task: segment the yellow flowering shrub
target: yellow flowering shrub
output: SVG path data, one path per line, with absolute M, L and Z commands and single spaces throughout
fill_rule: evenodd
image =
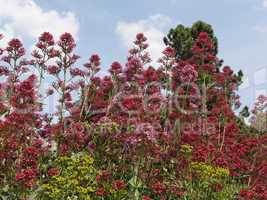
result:
M 96 189 L 96 176 L 98 175 L 98 171 L 94 168 L 93 164 L 94 160 L 90 156 L 86 155 L 75 155 L 71 157 L 60 157 L 55 160 L 55 166 L 60 169 L 60 174 L 50 177 L 49 176 L 49 181 L 41 186 L 41 191 L 37 198 L 44 200 L 59 200 L 68 199 L 75 200 L 73 199 L 84 200 L 91 200 L 94 193 Z
M 215 167 L 202 162 L 191 162 L 190 165 L 190 169 L 197 174 L 200 178 L 205 179 L 210 179 L 212 178 L 216 179 L 220 179 L 228 177 L 230 173 L 229 170 L 221 167 Z

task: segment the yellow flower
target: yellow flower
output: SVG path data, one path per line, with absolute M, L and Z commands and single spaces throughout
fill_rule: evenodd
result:
M 229 176 L 230 172 L 229 170 L 221 167 L 215 167 L 207 164 L 203 162 L 191 162 L 190 164 L 190 168 L 192 171 L 197 173 L 202 179 L 213 178 L 219 179 L 224 178 Z
M 93 164 L 94 160 L 90 156 L 81 154 L 77 154 L 70 157 L 61 157 L 56 160 L 55 164 L 62 169 L 60 175 L 55 176 L 51 177 L 51 179 L 48 184 L 44 184 L 42 187 L 43 193 L 49 197 L 49 198 L 57 200 L 68 199 L 90 200 L 92 195 L 95 191 L 96 187 L 96 178 L 98 171 L 94 168 Z M 76 194 L 75 199 L 73 194 Z
M 181 145 L 181 152 L 187 154 L 191 153 L 193 150 L 193 146 L 192 146 L 188 144 L 183 144 L 185 145 Z

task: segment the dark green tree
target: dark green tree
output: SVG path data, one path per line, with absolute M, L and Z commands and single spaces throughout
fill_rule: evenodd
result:
M 170 30 L 166 37 L 164 37 L 164 43 L 167 45 L 172 47 L 176 49 L 177 53 L 177 59 L 182 59 L 184 60 L 189 58 L 192 56 L 191 49 L 195 40 L 196 40 L 200 32 L 205 32 L 209 34 L 209 35 L 212 39 L 214 43 L 215 49 L 214 54 L 216 55 L 218 51 L 218 41 L 214 33 L 212 26 L 202 21 L 197 21 L 190 27 L 185 27 L 184 25 L 180 24 Z
M 201 21 L 196 21 L 191 27 L 187 27 L 181 24 L 178 24 L 175 28 L 171 28 L 166 37 L 164 37 L 164 41 L 165 45 L 169 46 L 175 49 L 177 53 L 176 54 L 177 59 L 180 60 L 186 60 L 191 58 L 192 56 L 192 52 L 191 50 L 195 41 L 198 37 L 201 32 L 205 32 L 209 35 L 213 42 L 214 47 L 214 55 L 217 55 L 218 51 L 218 40 L 211 25 L 205 22 Z M 241 117 L 248 117 L 249 113 L 247 107 L 245 106 L 241 112 L 239 117 L 237 117 L 237 120 L 240 121 L 242 127 L 245 127 L 245 123 L 241 120 Z M 239 86 L 242 84 L 243 73 L 240 69 L 235 75 L 236 79 L 235 83 Z M 217 72 L 219 72 L 220 68 L 223 64 L 223 60 L 218 60 L 217 67 Z
M 211 25 L 205 22 L 201 21 L 196 21 L 191 27 L 187 27 L 181 24 L 177 25 L 175 28 L 171 28 L 169 32 L 166 37 L 163 38 L 165 45 L 172 47 L 176 49 L 177 55 L 176 54 L 177 59 L 186 60 L 190 58 L 191 58 L 192 54 L 191 50 L 195 40 L 196 40 L 201 32 L 205 32 L 209 35 L 213 42 L 215 48 L 214 49 L 214 55 L 217 55 L 218 51 L 218 40 Z M 235 75 L 238 81 L 238 86 L 242 84 L 243 73 L 240 69 Z M 217 69 L 219 72 L 219 68 L 223 65 L 223 61 L 222 59 L 218 61 L 217 65 Z

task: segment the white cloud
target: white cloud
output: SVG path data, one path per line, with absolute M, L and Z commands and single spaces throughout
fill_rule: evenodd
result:
M 135 22 L 131 22 L 119 21 L 117 24 L 117 32 L 121 38 L 125 46 L 128 48 L 132 47 L 133 43 L 132 43 L 135 38 L 136 34 L 140 32 L 144 33 L 145 35 L 148 39 L 149 46 L 148 50 L 150 53 L 151 57 L 154 62 L 155 63 L 162 54 L 160 53 L 163 51 L 164 47 L 163 38 L 165 35 L 164 29 L 169 27 L 171 24 L 171 19 L 167 16 L 159 14 L 151 16 L 147 19 L 141 20 Z
M 51 32 L 57 37 L 61 34 L 65 32 L 71 32 L 76 39 L 78 38 L 79 24 L 75 15 L 73 12 L 66 12 L 60 13 L 55 10 L 51 10 L 45 11 L 38 5 L 32 0 L 0 0 L 0 20 L 0 32 L 4 33 L 7 38 L 21 35 L 26 37 L 35 38 L 39 36 L 42 32 L 47 31 Z
M 15 34 L 13 29 L 7 24 L 5 24 L 5 25 L 1 27 L 0 25 L 0 33 L 3 34 L 4 34 L 4 38 L 1 40 L 0 41 L 0 47 L 5 46 L 10 39 L 16 36 L 15 35 Z M 0 24 L 1 26 L 1 22 Z
M 267 0 L 263 0 L 263 7 L 267 7 Z

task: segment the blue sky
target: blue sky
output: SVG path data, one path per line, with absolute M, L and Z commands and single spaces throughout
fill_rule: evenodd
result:
M 122 0 L 14 0 L 0 0 L 0 31 L 7 35 L 7 38 L 12 37 L 21 37 L 27 46 L 31 47 L 37 36 L 40 32 L 47 30 L 53 33 L 57 36 L 63 32 L 70 32 L 74 34 L 78 44 L 77 52 L 81 55 L 84 61 L 93 53 L 99 53 L 102 59 L 102 65 L 105 70 L 114 60 L 125 61 L 127 50 L 136 32 L 144 32 L 150 41 L 151 45 L 151 53 L 153 58 L 159 55 L 163 46 L 161 38 L 172 27 L 180 23 L 190 26 L 194 21 L 201 20 L 211 23 L 219 40 L 219 56 L 224 59 L 226 65 L 230 65 L 235 71 L 242 69 L 245 75 L 245 84 L 241 87 L 240 92 L 242 103 L 251 105 L 256 95 L 260 93 L 266 93 L 267 85 L 267 0 L 204 0 L 200 1 L 192 0 L 136 0 L 132 1 Z

